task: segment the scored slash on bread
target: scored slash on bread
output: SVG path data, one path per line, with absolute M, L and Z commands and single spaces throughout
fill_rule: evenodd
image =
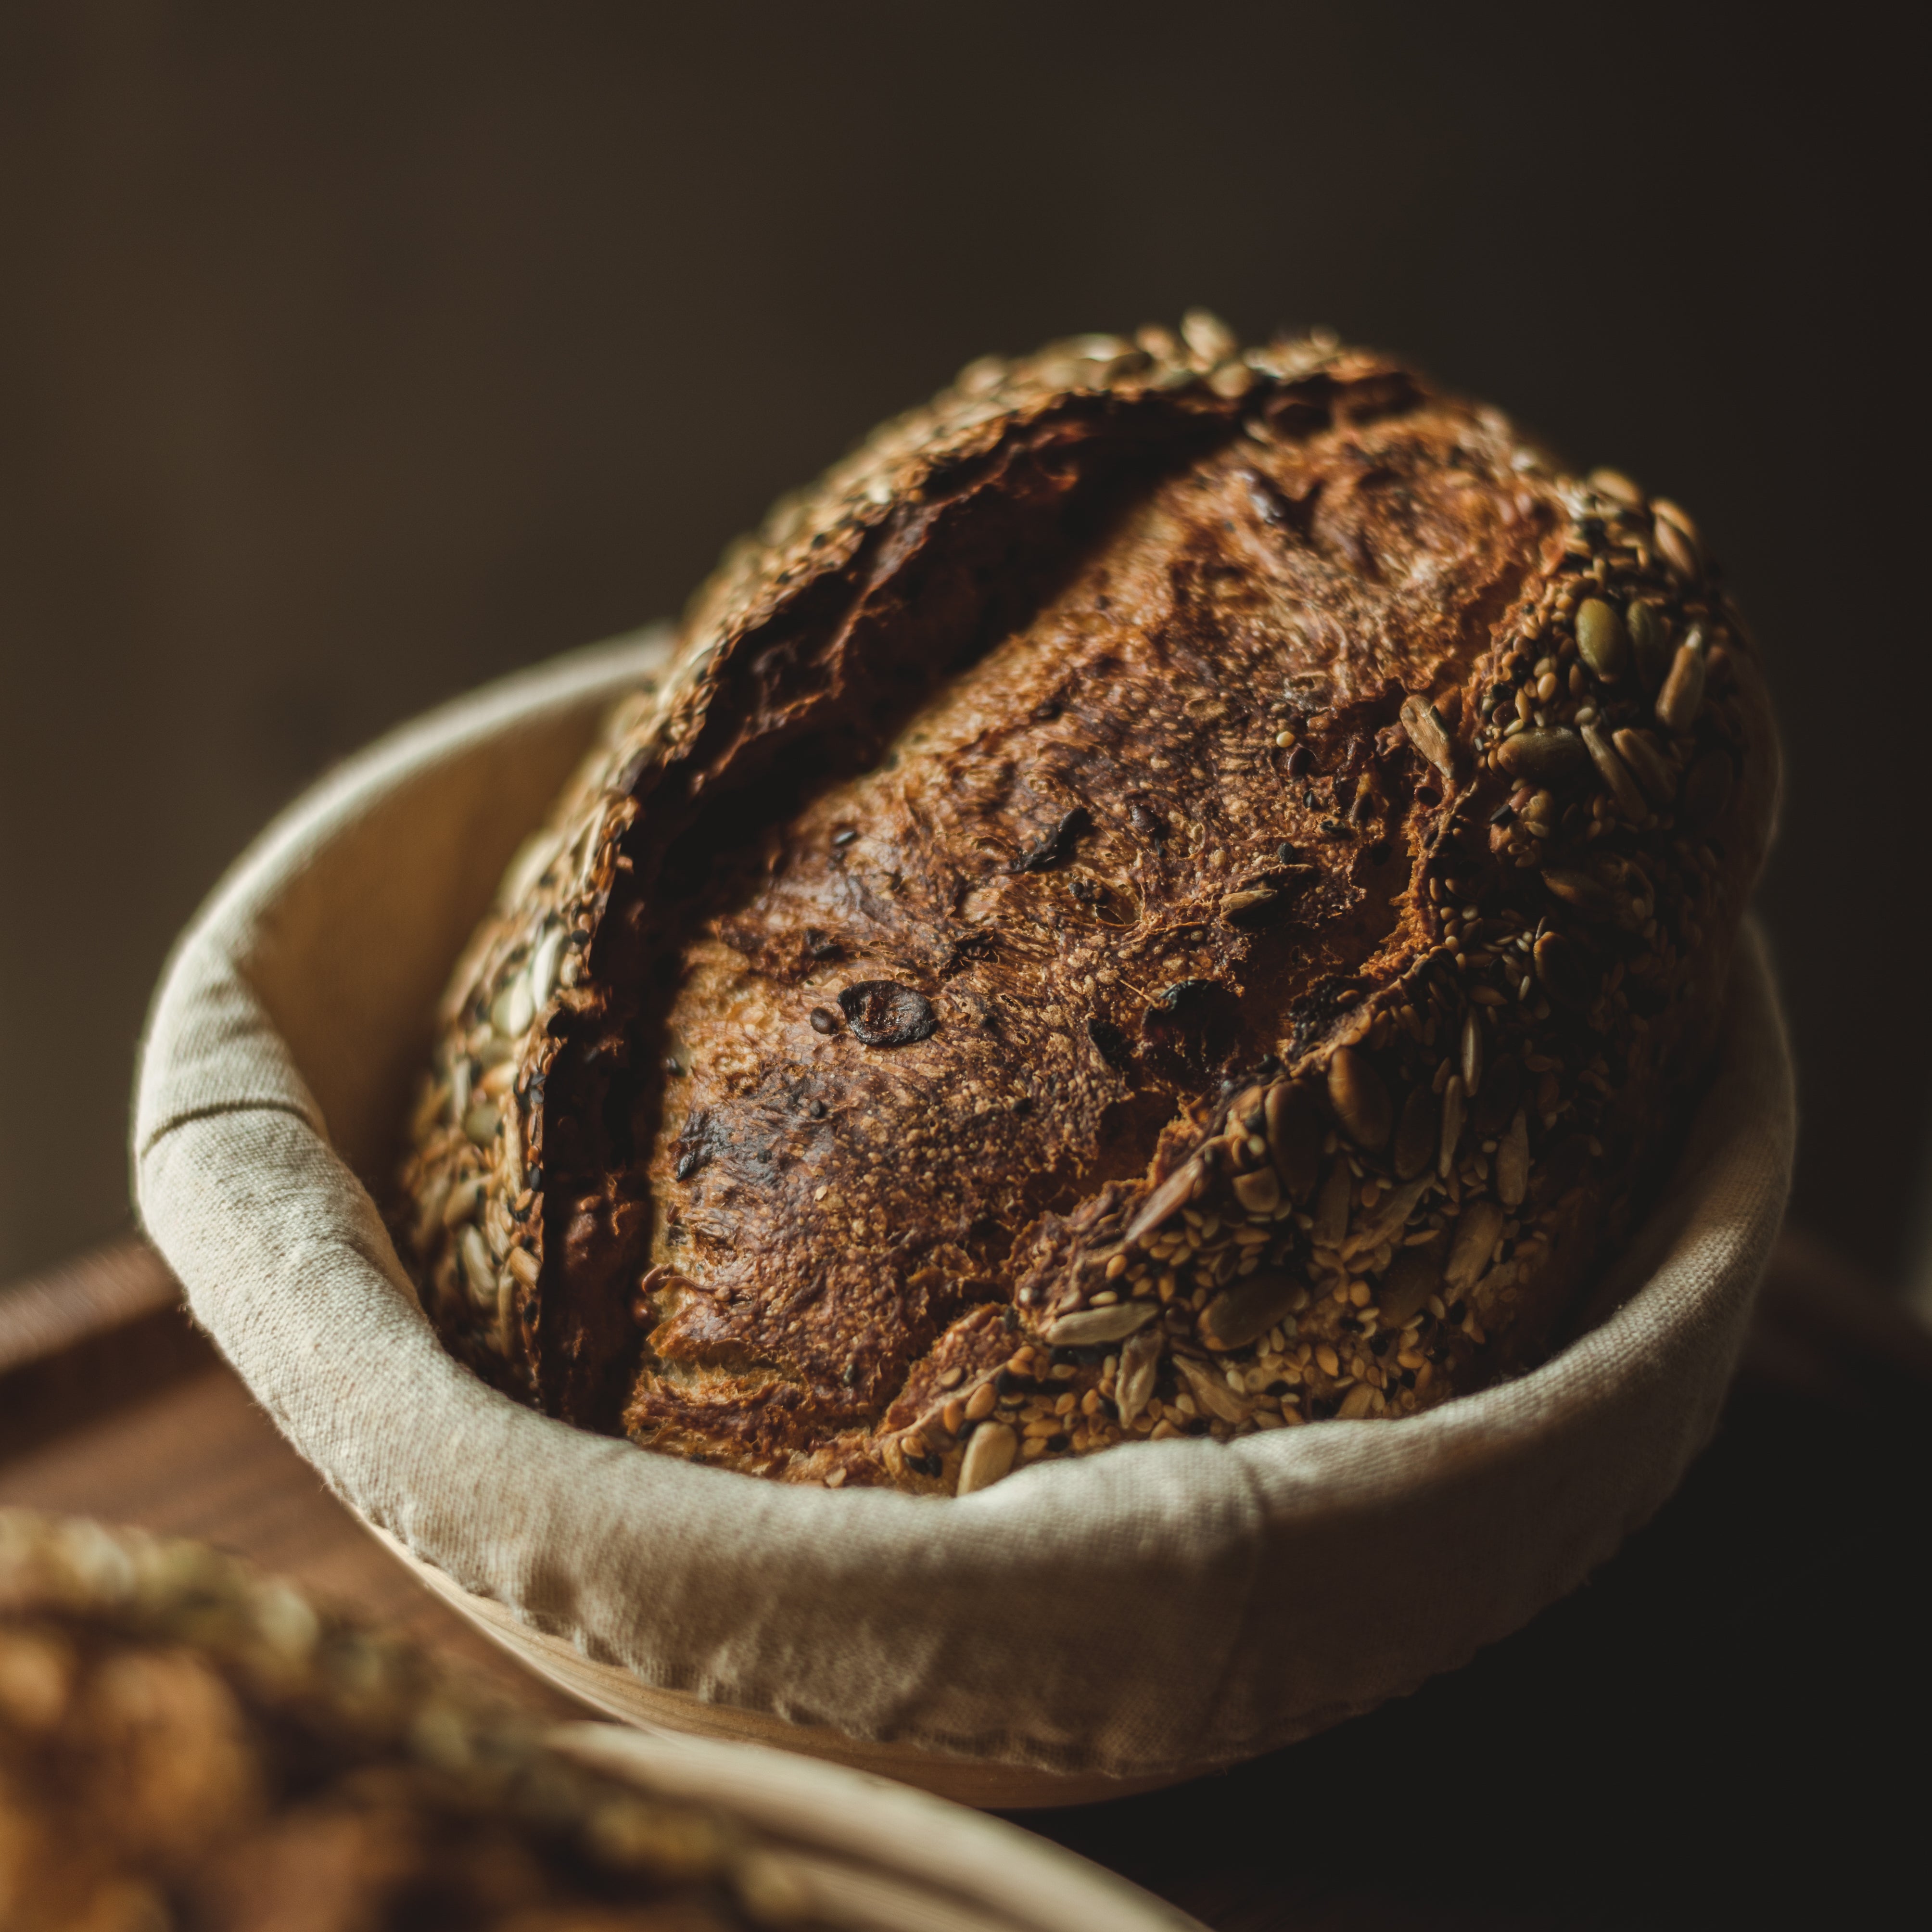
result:
M 931 405 L 891 422 L 733 551 L 692 605 L 664 688 L 633 700 L 512 874 L 453 978 L 394 1219 L 399 1243 L 447 1342 L 494 1384 L 556 1415 L 668 1452 L 786 1479 L 970 1491 L 1025 1462 L 1138 1440 L 1408 1413 L 1534 1364 L 1552 1347 L 1658 1180 L 1715 1034 L 1734 934 L 1769 835 L 1776 746 L 1754 650 L 1683 513 L 1609 471 L 1568 478 L 1492 410 L 1445 397 L 1396 362 L 1318 337 L 1247 350 L 1198 313 L 1174 335 L 1078 338 L 1017 362 L 980 362 Z

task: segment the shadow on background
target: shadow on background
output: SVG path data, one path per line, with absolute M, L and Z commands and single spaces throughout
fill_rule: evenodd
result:
M 108 1233 L 126 1214 L 122 1122 L 140 1013 L 171 934 L 261 821 L 325 765 L 399 718 L 485 676 L 671 610 L 764 503 L 976 353 L 1214 306 L 1246 334 L 1323 320 L 1501 402 L 1583 463 L 1614 462 L 1693 508 L 1756 620 L 1782 704 L 1790 768 L 1784 843 L 1766 897 L 1797 1026 L 1808 1121 L 1798 1211 L 1878 1269 L 1895 1270 L 1907 1236 L 1932 1040 L 1894 978 L 1921 956 L 1919 900 L 1897 884 L 1927 713 L 1928 655 L 1907 585 L 1918 514 L 1900 95 L 1912 63 L 1837 12 L 1833 35 L 1688 10 L 1274 6 L 530 9 L 18 5 L 0 15 L 0 1277 Z

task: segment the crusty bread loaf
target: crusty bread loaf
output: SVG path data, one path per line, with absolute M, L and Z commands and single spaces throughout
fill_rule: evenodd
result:
M 1210 316 L 1170 333 L 1075 339 L 1017 362 L 977 362 L 930 406 L 892 422 L 734 551 L 692 605 L 666 688 L 638 698 L 520 864 L 455 975 L 404 1181 L 398 1236 L 448 1343 L 497 1385 L 572 1422 L 764 1475 L 950 1492 L 983 1486 L 1016 1463 L 1139 1440 L 1408 1413 L 1535 1363 L 1558 1341 L 1657 1180 L 1714 1035 L 1737 925 L 1766 848 L 1778 784 L 1774 737 L 1753 649 L 1684 514 L 1610 472 L 1569 478 L 1494 411 L 1446 397 L 1396 363 L 1316 338 L 1242 352 Z
M 0 1925 L 14 1932 L 368 1932 L 380 1928 L 474 1928 L 474 1932 L 745 1932 L 752 1925 L 800 1925 L 799 1888 L 740 1823 L 700 1805 L 650 1796 L 549 1750 L 535 1728 L 499 1710 L 406 1645 L 376 1636 L 211 1550 L 68 1520 L 0 1511 Z

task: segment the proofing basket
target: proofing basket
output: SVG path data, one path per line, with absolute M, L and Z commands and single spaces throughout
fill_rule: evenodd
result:
M 611 698 L 662 668 L 665 640 L 657 632 L 577 654 L 488 688 L 394 734 L 336 772 L 285 813 L 237 864 L 176 946 L 156 998 L 140 1064 L 134 1149 L 140 1211 L 206 1328 L 277 1424 L 340 1497 L 418 1574 L 535 1669 L 632 1724 L 782 1744 L 988 1806 L 1072 1802 L 1173 1781 L 1293 1742 L 1452 1670 L 1573 1588 L 1667 1498 L 1713 1429 L 1786 1194 L 1795 1123 L 1790 1070 L 1774 988 L 1754 932 L 1739 945 L 1719 1063 L 1665 1197 L 1606 1283 L 1600 1323 L 1534 1372 L 1406 1420 L 1334 1421 L 1220 1443 L 1178 1439 L 1018 1472 L 991 1489 L 954 1501 L 782 1485 L 644 1452 L 532 1413 L 485 1386 L 444 1352 L 419 1309 L 368 1191 L 386 1181 L 444 981 L 517 846 L 542 818 Z

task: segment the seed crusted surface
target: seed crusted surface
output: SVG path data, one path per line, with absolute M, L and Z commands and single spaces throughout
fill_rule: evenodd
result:
M 657 1449 L 786 1479 L 964 1492 L 1022 1464 L 1131 1442 L 1408 1414 L 1534 1364 L 1561 1339 L 1656 1180 L 1715 1032 L 1736 928 L 1762 856 L 1777 791 L 1776 745 L 1754 650 L 1687 515 L 1612 472 L 1565 476 L 1493 412 L 1442 395 L 1397 364 L 1317 338 L 1245 351 L 1198 314 L 1180 335 L 1078 338 L 1020 362 L 975 363 L 931 406 L 893 422 L 733 553 L 694 604 L 667 688 L 633 704 L 513 874 L 454 981 L 396 1221 L 440 1330 L 479 1372 L 551 1412 Z

